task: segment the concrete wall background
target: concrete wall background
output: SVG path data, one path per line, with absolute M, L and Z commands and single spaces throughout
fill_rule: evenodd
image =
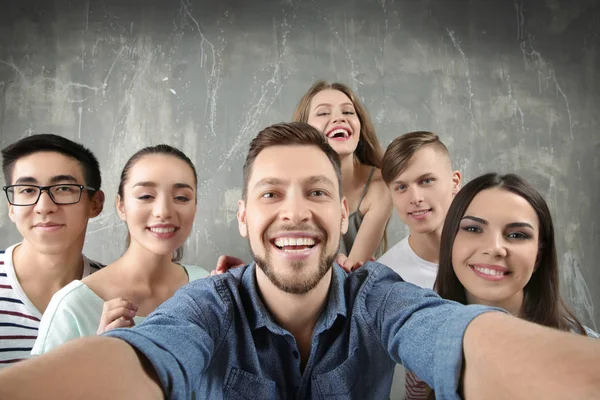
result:
M 22 1 L 2 0 L 0 10 L 0 143 L 2 147 L 31 133 L 54 132 L 89 145 L 101 161 L 108 202 L 102 215 L 89 224 L 85 254 L 108 263 L 122 253 L 126 231 L 115 214 L 113 202 L 121 169 L 128 157 L 143 146 L 165 142 L 183 149 L 195 162 L 199 173 L 199 207 L 193 233 L 187 243 L 187 260 L 211 269 L 221 252 L 249 258 L 246 242 L 238 235 L 235 214 L 241 191 L 241 167 L 249 142 L 262 126 L 289 119 L 299 98 L 316 79 L 340 80 L 354 87 L 370 111 L 383 146 L 403 132 L 420 129 L 439 132 L 467 180 L 487 171 L 517 172 L 533 183 L 544 195 L 552 210 L 557 231 L 563 294 L 585 323 L 596 329 L 600 324 L 599 219 L 595 207 L 600 201 L 597 170 L 599 166 L 600 92 L 599 44 L 600 7 L 595 0 L 516 0 L 512 1 L 420 0 L 334 0 L 327 2 L 291 0 L 221 1 Z M 0 248 L 19 241 L 19 234 L 9 219 L 4 206 L 0 208 Z M 388 231 L 391 244 L 401 239 L 407 230 L 395 216 Z

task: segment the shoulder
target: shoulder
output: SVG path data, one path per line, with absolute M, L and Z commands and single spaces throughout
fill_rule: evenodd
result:
M 370 207 L 380 207 L 384 208 L 391 207 L 392 203 L 390 192 L 388 187 L 382 178 L 380 169 L 375 169 L 366 195 L 366 199 L 370 202 Z
M 388 266 L 390 262 L 396 261 L 399 259 L 405 259 L 405 257 L 409 255 L 406 244 L 408 238 L 406 237 L 392 247 L 377 260 L 378 263 Z
M 74 280 L 62 288 L 53 295 L 45 313 L 51 314 L 62 308 L 80 308 L 85 303 L 96 300 L 97 303 L 103 302 L 86 284 L 79 280 Z
M 84 270 L 83 277 L 85 277 L 95 272 L 96 272 L 105 267 L 105 264 L 99 262 L 89 258 L 84 255 L 83 254 L 84 264 Z
M 241 284 L 242 277 L 248 266 L 233 269 L 223 274 L 211 276 L 204 270 L 200 267 L 196 267 L 200 273 L 206 273 L 205 279 L 197 279 L 192 281 L 192 276 L 190 272 L 190 283 L 181 287 L 170 300 L 168 300 L 159 307 L 170 310 L 168 312 L 193 312 L 194 309 L 199 310 L 211 308 L 222 310 L 232 304 Z M 188 270 L 189 266 L 185 266 L 186 270 L 193 272 L 197 272 L 197 270 Z
M 207 270 L 199 266 L 193 265 L 182 265 L 182 266 L 186 271 L 190 282 L 209 276 L 210 274 Z

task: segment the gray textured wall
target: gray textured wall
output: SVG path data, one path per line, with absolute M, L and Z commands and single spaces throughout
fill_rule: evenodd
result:
M 289 119 L 297 100 L 316 78 L 346 81 L 358 92 L 370 111 L 384 146 L 402 132 L 419 129 L 435 130 L 442 136 L 467 179 L 489 170 L 518 172 L 534 183 L 547 199 L 555 217 L 564 294 L 587 325 L 600 327 L 599 225 L 595 207 L 600 201 L 598 182 L 599 153 L 600 9 L 595 0 L 506 0 L 498 1 L 332 0 L 327 2 L 291 0 L 156 1 L 0 1 L 0 143 L 2 147 L 33 132 L 55 132 L 90 146 L 101 159 L 108 203 L 102 215 L 90 223 L 85 251 L 92 257 L 108 263 L 121 254 L 126 230 L 115 215 L 113 201 L 120 171 L 127 158 L 142 146 L 164 142 L 180 147 L 196 162 L 200 177 L 199 206 L 194 232 L 187 243 L 187 260 L 211 268 L 221 252 L 248 257 L 247 244 L 238 235 L 235 218 L 236 204 L 241 192 L 241 164 L 249 142 L 262 126 Z M 20 239 L 3 206 L 0 210 L 0 247 L 5 247 Z M 404 236 L 406 230 L 395 216 L 388 232 L 392 243 Z

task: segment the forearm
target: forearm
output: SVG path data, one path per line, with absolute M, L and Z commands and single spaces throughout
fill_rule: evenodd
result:
M 163 394 L 153 369 L 146 360 L 124 341 L 106 337 L 90 337 L 72 341 L 55 350 L 31 360 L 21 362 L 0 372 L 0 398 L 18 400 L 48 398 L 73 399 L 130 399 L 134 398 L 153 399 L 163 399 Z
M 600 398 L 600 342 L 582 336 L 559 331 L 530 323 L 499 313 L 486 313 L 474 319 L 467 328 L 463 341 L 465 361 L 463 380 L 463 391 L 465 398 L 508 399 L 521 399 L 542 398 L 546 399 L 585 398 Z

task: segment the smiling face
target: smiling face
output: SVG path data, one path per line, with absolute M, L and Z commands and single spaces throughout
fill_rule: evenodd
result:
M 436 232 L 440 234 L 443 227 L 444 220 L 453 198 L 460 188 L 461 177 L 459 171 L 452 171 L 450 160 L 447 155 L 430 146 L 425 146 L 414 153 L 408 162 L 406 167 L 389 185 L 392 194 L 392 198 L 396 211 L 403 222 L 409 227 L 411 234 L 425 234 Z
M 9 216 L 16 225 L 25 242 L 40 253 L 49 255 L 64 254 L 68 249 L 78 248 L 80 252 L 83 245 L 88 219 L 96 216 L 101 212 L 103 204 L 103 195 L 100 191 L 90 197 L 87 191 L 83 192 L 78 203 L 66 205 L 56 205 L 45 190 L 41 195 L 37 204 L 29 206 L 15 206 L 9 205 Z M 11 184 L 29 184 L 41 186 L 64 183 L 86 185 L 82 167 L 75 159 L 56 152 L 38 152 L 19 159 L 14 165 Z
M 452 251 L 452 264 L 456 275 L 465 289 L 467 299 L 470 304 L 483 304 L 503 307 L 515 314 L 521 309 L 523 298 L 523 289 L 530 279 L 535 270 L 538 251 L 539 220 L 533 207 L 523 198 L 516 194 L 500 188 L 495 188 L 482 191 L 475 196 L 465 212 L 456 235 Z
M 191 231 L 196 211 L 196 188 L 193 171 L 187 163 L 174 156 L 154 154 L 144 156 L 135 162 L 129 171 L 125 185 L 123 198 L 117 197 L 117 210 L 121 219 L 127 223 L 132 245 L 138 245 L 158 255 L 170 255 L 185 242 Z
M 272 146 L 261 151 L 255 159 L 249 179 L 246 201 L 239 201 L 238 218 L 240 234 L 248 238 L 251 251 L 257 264 L 274 286 L 284 292 L 298 294 L 307 293 L 316 286 L 331 268 L 339 246 L 340 235 L 347 230 L 347 202 L 339 197 L 339 186 L 334 168 L 325 154 L 315 146 Z
M 313 98 L 310 104 L 308 118 L 307 122 L 325 134 L 329 143 L 336 152 L 341 156 L 352 154 L 356 150 L 360 137 L 361 124 L 351 99 L 342 92 L 334 89 L 326 89 L 317 93 Z

